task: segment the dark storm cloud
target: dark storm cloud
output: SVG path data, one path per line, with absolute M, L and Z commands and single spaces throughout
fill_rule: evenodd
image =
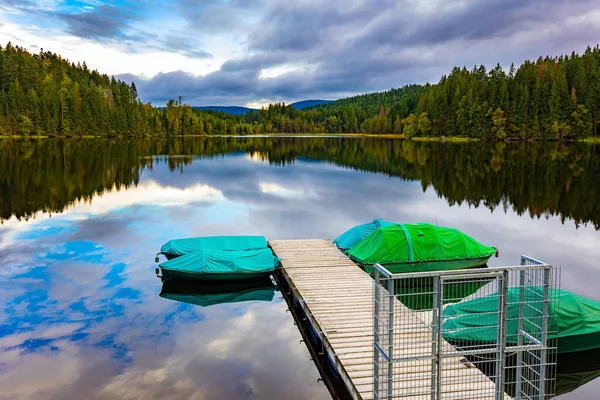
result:
M 250 55 L 225 62 L 219 70 L 200 77 L 180 72 L 161 74 L 148 81 L 135 80 L 143 99 L 161 102 L 182 94 L 189 104 L 201 105 L 216 104 L 231 105 L 264 99 L 271 101 L 287 101 L 308 98 L 336 98 L 363 92 L 383 90 L 412 83 L 435 82 L 455 66 L 482 64 L 487 66 L 517 64 L 526 59 L 535 59 L 540 56 L 583 51 L 587 45 L 595 45 L 600 35 L 600 26 L 593 17 L 593 13 L 600 11 L 600 3 L 589 0 L 506 0 L 447 2 L 427 2 L 382 0 L 376 4 L 363 0 L 332 2 L 300 1 L 291 5 L 262 0 L 263 11 L 261 19 L 250 26 L 243 24 L 247 36 L 244 40 Z M 193 19 L 221 15 L 214 7 L 231 11 L 234 20 L 247 12 L 252 16 L 258 6 L 217 0 L 206 2 L 183 0 L 177 5 L 188 13 L 188 24 L 194 29 L 211 31 L 212 27 L 204 27 Z M 296 65 L 303 67 L 273 78 L 261 79 L 261 71 L 282 65 Z
M 56 16 L 67 24 L 67 31 L 74 36 L 91 39 L 108 38 L 114 39 L 127 37 L 124 31 L 128 28 L 129 21 L 133 16 L 113 6 L 102 5 L 91 10 L 72 14 L 60 13 Z
M 183 36 L 174 34 L 168 34 L 159 39 L 159 48 L 163 50 L 169 51 L 186 55 L 195 58 L 211 58 L 213 55 L 202 49 L 201 45 L 194 40 L 194 39 L 187 36 Z
M 264 5 L 265 1 L 261 0 L 256 1 L 240 0 L 179 0 L 173 3 L 175 7 L 181 15 L 187 22 L 186 28 L 193 31 L 198 31 L 204 34 L 242 32 L 248 29 L 251 22 L 248 18 L 252 15 L 258 15 Z

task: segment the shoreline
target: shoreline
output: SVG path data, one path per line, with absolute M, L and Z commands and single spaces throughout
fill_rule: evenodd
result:
M 417 142 L 444 142 L 455 143 L 478 142 L 513 143 L 536 142 L 559 142 L 568 143 L 581 142 L 591 144 L 600 144 L 600 137 L 591 137 L 574 140 L 535 140 L 531 139 L 523 140 L 517 139 L 495 140 L 484 140 L 477 138 L 473 138 L 457 136 L 437 137 L 421 137 L 419 136 L 408 138 L 401 134 L 378 134 L 356 133 L 341 133 L 337 134 L 327 133 L 278 133 L 276 134 L 261 134 L 239 135 L 224 134 L 208 135 L 84 135 L 76 136 L 20 135 L 0 135 L 0 140 L 34 140 L 57 139 L 87 140 L 94 139 L 131 139 L 154 138 L 368 138 L 391 139 L 398 139 L 409 140 Z

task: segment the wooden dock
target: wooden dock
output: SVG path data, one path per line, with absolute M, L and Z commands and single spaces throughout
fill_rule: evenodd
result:
M 360 399 L 373 399 L 373 297 L 374 283 L 372 278 L 327 240 L 282 240 L 269 242 L 274 252 L 281 260 L 281 272 L 314 328 L 320 335 L 324 348 L 353 398 Z M 495 388 L 493 382 L 477 368 L 464 363 L 459 354 L 443 358 L 442 365 L 443 380 L 441 392 L 450 398 L 494 399 Z M 431 361 L 418 361 L 394 364 L 394 398 L 430 399 L 430 395 L 423 395 L 431 386 Z M 404 346 L 408 350 L 431 348 L 431 331 L 427 313 L 412 312 L 397 299 L 394 308 L 401 311 L 396 315 L 406 319 L 406 325 L 411 329 L 394 332 L 395 342 L 400 350 Z M 454 350 L 445 340 L 443 344 L 446 352 Z

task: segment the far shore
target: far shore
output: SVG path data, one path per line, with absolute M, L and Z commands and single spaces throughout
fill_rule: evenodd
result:
M 17 140 L 66 139 L 106 139 L 110 138 L 117 139 L 144 138 L 207 138 L 214 137 L 245 138 L 271 138 L 286 137 L 309 138 L 346 138 L 350 137 L 361 138 L 368 138 L 401 139 L 423 142 L 449 142 L 453 143 L 468 142 L 478 142 L 483 140 L 476 138 L 462 137 L 458 136 L 432 137 L 422 137 L 416 136 L 408 138 L 401 134 L 379 134 L 357 133 L 275 133 L 269 134 L 265 133 L 263 134 L 235 135 L 227 134 L 203 135 L 100 135 L 53 136 L 43 135 L 0 135 L 0 140 L 12 139 Z M 509 138 L 505 140 L 491 141 L 490 142 L 541 142 L 545 140 L 535 140 L 531 139 L 523 140 L 515 138 Z M 581 139 L 575 141 L 583 142 L 593 144 L 600 144 L 600 136 Z M 574 142 L 574 140 L 566 140 L 563 142 Z M 558 140 L 549 140 L 552 141 L 560 141 Z

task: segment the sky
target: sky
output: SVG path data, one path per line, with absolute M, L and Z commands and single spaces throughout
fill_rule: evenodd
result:
M 37 53 L 41 48 L 58 53 L 73 62 L 85 62 L 89 67 L 127 81 L 135 81 L 141 99 L 161 106 L 169 99 L 182 96 L 184 102 L 194 105 L 242 105 L 256 107 L 273 102 L 290 102 L 308 99 L 334 99 L 416 83 L 435 82 L 457 65 L 470 67 L 481 64 L 491 68 L 498 63 L 505 67 L 542 56 L 584 51 L 587 46 L 595 46 L 600 40 L 600 2 L 592 0 L 382 0 L 375 2 L 368 0 L 319 1 L 315 0 L 174 0 L 0 0 L 0 44 L 10 42 Z

